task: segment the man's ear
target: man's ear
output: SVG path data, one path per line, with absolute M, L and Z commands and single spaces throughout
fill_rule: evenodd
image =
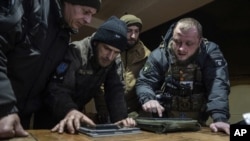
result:
M 98 41 L 94 41 L 93 44 L 94 47 L 98 47 L 97 46 L 99 42 Z
M 202 38 L 200 38 L 199 41 L 199 46 L 201 46 L 202 42 Z

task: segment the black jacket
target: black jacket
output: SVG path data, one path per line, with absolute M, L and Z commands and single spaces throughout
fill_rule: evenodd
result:
M 0 116 L 4 116 L 11 112 L 15 112 L 14 108 L 17 107 L 21 116 L 29 115 L 40 107 L 42 102 L 41 101 L 43 97 L 43 93 L 51 74 L 62 59 L 68 46 L 70 38 L 70 30 L 62 23 L 61 11 L 56 3 L 56 0 L 13 0 L 16 4 L 8 6 L 9 10 L 0 9 L 2 14 L 0 15 L 7 18 L 3 23 L 6 27 L 5 29 L 1 29 L 0 34 L 0 112 Z M 11 16 L 17 12 L 17 20 L 12 20 Z M 9 23 L 7 22 L 9 17 Z
M 96 62 L 95 47 L 91 46 L 90 41 L 92 37 L 88 37 L 80 41 L 76 41 L 71 44 L 67 52 L 63 62 L 58 66 L 49 86 L 49 90 L 50 94 L 48 99 L 48 103 L 50 108 L 58 121 L 65 117 L 68 112 L 72 109 L 76 109 L 82 111 L 83 107 L 97 94 L 101 85 L 104 84 L 105 95 L 104 95 L 109 113 L 111 122 L 115 122 L 123 119 L 127 117 L 127 112 L 126 105 L 124 97 L 124 84 L 121 78 L 122 66 L 120 57 L 117 57 L 115 61 L 109 66 L 104 68 L 99 66 Z

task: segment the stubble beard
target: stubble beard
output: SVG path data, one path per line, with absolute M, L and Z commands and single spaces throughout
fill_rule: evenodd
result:
M 187 65 L 194 61 L 198 55 L 199 51 L 199 49 L 197 49 L 194 54 L 189 57 L 185 60 L 178 60 L 178 58 L 175 54 L 175 56 L 177 59 L 177 64 L 183 66 Z

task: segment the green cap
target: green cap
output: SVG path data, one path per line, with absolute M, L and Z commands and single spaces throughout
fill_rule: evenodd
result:
M 127 26 L 135 25 L 139 27 L 141 30 L 142 26 L 142 22 L 141 19 L 135 16 L 135 15 L 129 14 L 127 14 L 123 16 L 119 19 L 123 21 L 127 24 Z

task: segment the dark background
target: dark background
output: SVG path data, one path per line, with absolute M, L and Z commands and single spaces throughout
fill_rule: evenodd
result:
M 164 36 L 170 25 L 175 22 L 181 18 L 186 17 L 192 17 L 198 20 L 202 24 L 203 28 L 203 36 L 209 40 L 214 42 L 218 44 L 220 48 L 228 62 L 229 69 L 229 73 L 231 78 L 238 77 L 236 78 L 243 77 L 243 78 L 250 77 L 250 46 L 249 42 L 250 36 L 250 0 L 216 0 L 207 5 L 176 18 L 168 22 L 154 28 L 145 32 L 140 35 L 141 40 L 145 43 L 146 46 L 152 50 L 157 47 L 162 40 L 162 36 Z M 158 14 L 164 14 L 163 12 Z

